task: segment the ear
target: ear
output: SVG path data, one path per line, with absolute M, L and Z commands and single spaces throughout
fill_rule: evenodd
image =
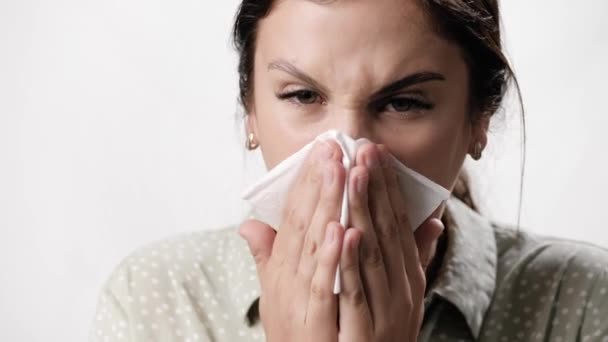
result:
M 245 134 L 246 140 L 250 133 L 252 133 L 257 137 L 259 136 L 258 131 L 257 118 L 254 105 L 253 107 L 252 105 L 250 110 L 246 112 L 244 120 L 244 122 Z
M 479 142 L 482 146 L 482 151 L 487 145 L 488 140 L 487 136 L 489 128 L 490 120 L 491 116 L 483 114 L 472 124 L 472 131 L 471 138 L 469 146 L 469 150 L 473 152 L 475 144 Z

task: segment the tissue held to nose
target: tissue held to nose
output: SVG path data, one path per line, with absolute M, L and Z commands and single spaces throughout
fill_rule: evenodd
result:
M 310 153 L 315 142 L 327 140 L 333 140 L 341 147 L 343 154 L 342 162 L 347 175 L 353 165 L 358 148 L 365 143 L 370 143 L 368 139 L 359 139 L 355 140 L 343 133 L 335 130 L 330 130 L 317 137 L 311 142 L 276 166 L 243 193 L 242 198 L 250 203 L 252 216 L 261 221 L 266 223 L 275 229 L 279 228 L 291 185 L 296 178 L 305 160 Z M 410 221 L 410 225 L 414 230 L 422 224 L 450 195 L 450 191 L 435 183 L 429 179 L 407 167 L 396 158 L 391 156 L 392 163 L 397 175 L 399 186 L 407 206 L 407 214 Z M 348 227 L 349 215 L 348 200 L 348 187 L 345 185 L 342 200 L 340 223 L 344 227 Z M 334 293 L 340 292 L 339 274 L 337 272 Z

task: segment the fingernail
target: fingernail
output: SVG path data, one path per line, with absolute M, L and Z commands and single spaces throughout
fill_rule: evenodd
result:
M 437 235 L 437 237 L 439 237 L 445 229 L 445 226 L 441 220 L 437 218 L 434 218 L 435 223 L 440 229 Z
M 368 154 L 365 159 L 366 159 L 365 162 L 367 167 L 372 168 L 377 166 L 379 162 L 378 160 L 377 151 L 375 151 L 368 153 Z
M 326 160 L 331 158 L 333 154 L 333 149 L 329 142 L 324 141 L 320 143 L 320 149 L 319 153 L 320 157 L 322 160 Z
M 333 166 L 331 165 L 326 165 L 324 169 L 324 180 L 326 185 L 330 185 L 333 183 L 334 177 L 334 173 Z

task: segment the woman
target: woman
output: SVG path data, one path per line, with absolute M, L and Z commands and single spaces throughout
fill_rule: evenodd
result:
M 278 232 L 253 218 L 236 227 L 175 237 L 136 251 L 115 270 L 101 296 L 91 341 L 182 341 L 608 341 L 608 252 L 598 247 L 536 236 L 494 224 L 477 214 L 461 170 L 467 153 L 478 161 L 487 143 L 487 127 L 500 105 L 513 73 L 501 50 L 497 0 L 355 0 L 351 1 L 293 0 L 244 0 L 237 15 L 234 36 L 240 56 L 240 96 L 246 112 L 245 124 L 249 149 L 260 148 L 269 170 L 327 129 L 337 129 L 355 138 L 365 137 L 372 141 L 357 152 L 356 164 L 346 177 L 339 147 L 334 143 L 317 144 L 291 189 L 283 221 Z M 389 154 L 454 193 L 413 235 L 388 158 Z M 337 224 L 343 186 L 349 186 L 351 218 L 348 228 Z M 338 296 L 331 293 L 337 265 L 341 266 L 342 290 Z

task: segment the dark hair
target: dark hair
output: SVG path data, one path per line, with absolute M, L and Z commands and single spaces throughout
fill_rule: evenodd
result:
M 498 0 L 419 0 L 439 33 L 445 38 L 454 42 L 460 46 L 469 69 L 470 77 L 470 120 L 474 122 L 486 116 L 493 116 L 500 108 L 510 83 L 514 82 L 520 100 L 522 128 L 522 148 L 525 148 L 525 119 L 520 89 L 513 70 L 502 49 Z M 259 21 L 269 13 L 274 2 L 273 0 L 243 0 L 237 12 L 233 30 L 233 40 L 240 57 L 238 66 L 240 95 L 240 102 L 247 112 L 249 108 L 249 100 L 252 93 L 252 81 L 256 35 Z M 462 170 L 457 181 L 453 194 L 475 210 L 478 210 L 471 194 L 467 174 Z M 521 210 L 525 153 L 522 149 L 522 159 L 519 206 Z

